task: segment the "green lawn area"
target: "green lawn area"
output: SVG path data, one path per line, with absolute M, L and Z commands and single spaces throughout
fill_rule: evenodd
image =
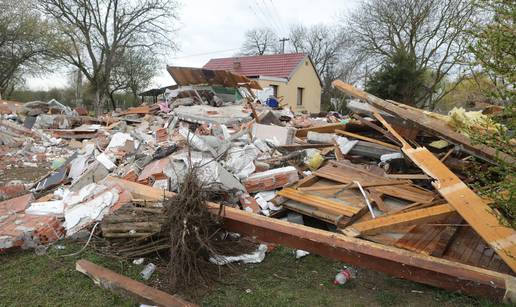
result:
M 250 265 L 238 264 L 232 269 L 222 268 L 220 281 L 214 283 L 212 288 L 203 291 L 203 295 L 196 297 L 182 295 L 191 301 L 207 306 L 426 306 L 497 306 L 486 300 L 473 298 L 395 278 L 374 271 L 359 270 L 357 279 L 343 286 L 333 286 L 333 277 L 345 264 L 314 255 L 310 255 L 296 260 L 291 249 L 279 247 L 269 254 L 263 263 Z M 135 306 L 135 302 L 115 295 L 95 285 L 89 278 L 75 270 L 75 261 L 84 258 L 135 279 L 143 267 L 123 261 L 102 256 L 89 249 L 78 256 L 63 257 L 59 255 L 71 254 L 82 246 L 75 243 L 67 243 L 65 251 L 51 247 L 45 256 L 37 256 L 33 250 L 13 252 L 0 256 L 0 306 Z M 161 284 L 160 280 L 166 280 L 166 276 L 158 271 L 151 279 L 150 283 L 154 285 Z

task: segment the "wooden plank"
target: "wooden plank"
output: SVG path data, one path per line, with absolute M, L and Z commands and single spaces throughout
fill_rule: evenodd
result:
M 412 148 L 378 113 L 376 116 L 392 134 L 398 138 L 403 145 L 402 150 L 424 173 L 435 179 L 433 185 L 448 202 L 467 222 L 497 253 L 507 264 L 514 272 L 516 269 L 516 232 L 515 230 L 500 223 L 499 219 L 501 218 L 497 212 L 488 206 L 487 202 L 477 195 L 440 161 L 429 151 L 424 147 Z
M 337 129 L 336 128 L 335 133 L 347 136 L 353 138 L 365 141 L 379 145 L 395 150 L 399 150 L 401 148 L 398 146 L 387 143 L 374 139 L 357 134 L 350 132 L 342 130 Z
M 428 256 L 343 235 L 270 218 L 232 208 L 225 207 L 223 214 L 224 228 L 247 236 L 251 236 L 263 241 L 280 244 L 293 248 L 306 250 L 312 253 L 338 260 L 355 266 L 386 273 L 394 276 L 454 291 L 460 291 L 471 295 L 484 296 L 499 301 L 503 300 L 507 291 L 509 297 L 512 293 L 511 284 L 515 282 L 515 278 L 509 275 L 475 267 L 444 259 Z M 219 211 L 219 206 L 215 204 L 210 204 L 210 210 L 215 213 Z
M 297 129 L 296 133 L 296 137 L 306 137 L 309 131 L 311 131 L 321 133 L 334 133 L 335 129 L 340 129 L 345 130 L 346 128 L 346 124 L 336 123 L 334 124 L 329 124 L 321 126 L 298 129 Z
M 309 143 L 311 144 L 290 144 L 277 146 L 278 149 L 281 149 L 290 151 L 301 150 L 309 148 L 330 148 L 334 146 L 333 144 L 313 144 Z
M 103 181 L 105 183 L 109 185 L 119 185 L 124 189 L 130 192 L 134 198 L 139 198 L 147 200 L 162 200 L 165 198 L 170 197 L 174 195 L 174 193 L 161 189 L 154 188 L 149 186 L 111 176 L 107 176 Z
M 370 172 L 348 164 L 333 162 L 335 163 L 330 163 L 322 167 L 318 170 L 314 172 L 314 175 L 330 180 L 338 182 L 345 184 L 351 183 L 354 181 L 358 181 L 363 187 L 367 187 L 373 185 L 388 185 L 394 183 L 410 183 L 410 181 L 402 180 L 389 179 L 381 176 L 376 175 Z
M 125 276 L 119 274 L 105 268 L 83 259 L 76 261 L 76 270 L 90 277 L 95 283 L 103 288 L 124 296 L 129 296 L 135 299 L 140 303 L 158 306 L 198 306 L 194 304 L 186 301 L 177 295 L 172 295 L 148 286 Z
M 287 208 L 290 210 L 295 211 L 304 215 L 310 216 L 315 218 L 343 228 L 347 226 L 350 222 L 350 218 L 339 215 L 335 215 L 310 206 L 293 200 L 289 200 L 283 203 L 283 207 Z
M 321 179 L 314 175 L 310 175 L 301 179 L 297 182 L 295 186 L 299 188 L 300 187 L 310 186 L 320 180 Z
M 369 234 L 382 231 L 396 227 L 409 225 L 438 220 L 456 211 L 448 205 L 444 204 L 431 207 L 390 215 L 381 216 L 367 221 L 356 223 L 344 229 L 344 233 L 349 236 L 355 237 L 364 234 Z
M 481 144 L 473 143 L 469 137 L 457 132 L 450 127 L 443 121 L 426 115 L 420 110 L 413 108 L 399 106 L 381 99 L 358 89 L 349 84 L 343 82 L 339 80 L 334 80 L 332 85 L 349 95 L 365 101 L 382 110 L 395 115 L 427 131 L 431 131 L 434 134 L 456 145 L 459 145 L 465 152 L 490 162 L 494 162 L 500 159 L 511 165 L 516 164 L 516 159 L 491 147 Z
M 374 191 L 390 196 L 414 202 L 429 203 L 433 201 L 435 197 L 433 193 L 428 192 L 418 188 L 416 186 L 410 185 L 404 184 L 406 185 L 399 185 L 393 186 L 391 185 L 373 186 L 367 189 Z
M 400 145 L 398 140 L 394 137 L 386 130 L 380 127 L 374 123 L 361 117 L 361 116 L 355 113 L 351 116 L 358 120 L 363 124 L 379 132 L 387 138 L 393 142 L 399 145 Z
M 434 247 L 434 248 L 429 254 L 436 257 L 442 257 L 450 245 L 454 240 L 460 227 L 456 224 L 460 224 L 463 220 L 461 216 L 455 213 L 450 219 L 451 223 L 456 225 L 445 226 L 445 229 L 441 233 L 439 237 L 438 241 Z
M 430 179 L 432 178 L 425 174 L 385 174 L 385 177 L 391 179 L 396 179 L 415 180 L 423 180 Z
M 321 197 L 315 195 L 304 193 L 292 188 L 285 188 L 278 192 L 278 195 L 312 206 L 327 212 L 339 215 L 342 215 L 350 217 L 359 212 L 361 208 L 350 206 L 338 201 Z

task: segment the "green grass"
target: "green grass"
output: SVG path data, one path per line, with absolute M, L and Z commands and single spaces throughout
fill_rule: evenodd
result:
M 220 281 L 203 295 L 195 298 L 184 296 L 194 302 L 207 306 L 408 306 L 440 307 L 449 306 L 496 306 L 492 302 L 468 297 L 404 280 L 394 278 L 372 271 L 358 270 L 358 278 L 342 286 L 333 285 L 333 278 L 345 264 L 314 255 L 310 255 L 296 260 L 291 249 L 278 247 L 266 257 L 262 263 L 249 265 L 235 264 L 234 269 L 222 268 Z M 65 250 L 49 249 L 47 255 L 38 256 L 32 251 L 23 251 L 0 256 L 0 306 L 134 306 L 135 302 L 115 295 L 95 285 L 89 278 L 75 270 L 75 261 L 83 258 L 137 280 L 142 267 L 102 256 L 88 250 L 76 257 L 59 257 L 59 255 L 69 254 L 82 247 L 75 243 L 67 243 Z M 165 280 L 166 276 L 161 275 L 158 270 L 151 279 L 151 284 L 156 284 L 158 280 Z
M 133 278 L 137 277 L 139 270 L 136 266 L 131 267 L 122 262 L 100 256 L 91 251 L 87 251 L 76 257 L 59 257 L 58 255 L 69 254 L 79 249 L 80 245 L 72 244 L 66 244 L 66 250 L 57 250 L 51 246 L 46 255 L 38 256 L 33 250 L 0 255 L 0 306 L 134 306 L 134 302 L 114 295 L 110 292 L 95 285 L 91 279 L 75 270 L 75 261 L 81 258 L 86 259 Z

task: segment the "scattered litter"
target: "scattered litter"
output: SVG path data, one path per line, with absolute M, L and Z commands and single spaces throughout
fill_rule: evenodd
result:
M 299 249 L 295 251 L 295 258 L 298 259 L 299 259 L 306 256 L 310 254 L 309 252 L 303 250 L 299 250 Z
M 152 263 L 148 263 L 140 273 L 140 277 L 144 280 L 149 280 L 156 268 L 156 265 Z
M 210 262 L 217 265 L 225 265 L 229 263 L 242 261 L 244 263 L 260 263 L 265 259 L 265 255 L 268 247 L 264 244 L 260 244 L 255 252 L 249 254 L 245 254 L 238 256 L 234 256 L 212 255 L 209 259 Z

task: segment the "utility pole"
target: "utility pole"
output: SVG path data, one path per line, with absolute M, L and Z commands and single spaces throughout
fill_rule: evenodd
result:
M 283 38 L 279 40 L 282 44 L 282 49 L 281 53 L 283 54 L 284 52 L 285 42 L 291 40 L 288 38 Z

